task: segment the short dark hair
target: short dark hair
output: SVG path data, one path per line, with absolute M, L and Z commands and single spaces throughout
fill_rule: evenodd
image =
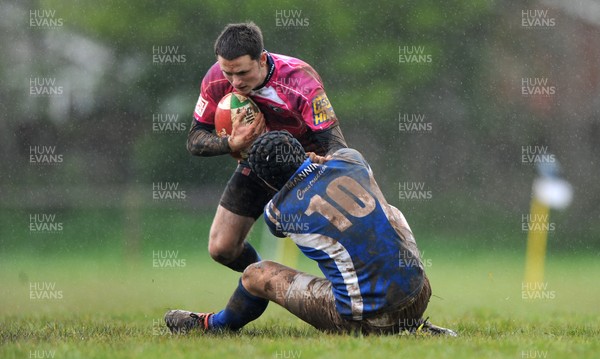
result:
M 248 153 L 248 163 L 250 168 L 255 174 L 277 190 L 281 189 L 306 159 L 307 155 L 301 144 L 289 132 L 285 131 L 272 131 L 266 132 L 258 137 L 252 145 Z
M 249 55 L 252 60 L 259 60 L 264 47 L 262 33 L 259 27 L 251 21 L 246 23 L 228 24 L 218 37 L 214 45 L 215 55 L 220 56 L 227 60 L 232 60 L 241 56 Z

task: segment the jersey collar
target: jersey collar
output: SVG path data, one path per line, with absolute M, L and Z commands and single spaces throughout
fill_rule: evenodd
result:
M 262 84 L 261 84 L 257 87 L 253 89 L 253 91 L 257 91 L 261 89 L 269 82 L 273 75 L 275 71 L 275 65 L 274 61 L 272 57 L 268 51 L 264 50 L 267 56 L 267 60 L 268 72 L 266 77 Z

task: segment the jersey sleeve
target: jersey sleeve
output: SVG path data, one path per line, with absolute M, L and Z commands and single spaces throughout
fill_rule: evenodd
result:
M 214 117 L 217 105 L 217 104 L 206 92 L 203 85 L 194 111 L 194 117 L 197 122 L 212 125 L 214 125 Z
M 316 132 L 328 129 L 338 123 L 334 110 L 325 92 L 322 81 L 319 75 L 310 65 L 304 63 L 290 75 L 296 79 L 289 80 L 299 84 L 302 95 L 297 98 L 299 102 L 296 105 L 301 114 L 303 119 L 306 124 L 312 131 Z
M 316 132 L 328 129 L 338 123 L 337 119 L 332 106 L 325 92 L 322 87 L 317 87 L 307 99 L 309 101 L 303 101 L 300 108 L 304 121 L 308 126 L 312 130 Z
M 273 199 L 265 206 L 264 214 L 264 218 L 267 225 L 270 231 L 275 237 L 283 238 L 287 236 L 283 233 L 281 225 L 279 221 L 280 217 L 280 213 L 274 204 Z
M 214 64 L 207 72 L 202 81 L 199 98 L 196 104 L 193 116 L 197 122 L 214 126 L 214 117 L 218 103 L 223 96 L 225 91 L 224 85 L 228 84 L 227 80 L 219 77 L 220 71 L 217 64 Z

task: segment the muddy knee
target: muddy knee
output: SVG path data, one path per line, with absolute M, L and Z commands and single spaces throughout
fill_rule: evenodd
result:
M 242 275 L 242 283 L 245 288 L 252 294 L 258 296 L 264 297 L 268 288 L 264 288 L 270 284 L 268 284 L 272 278 L 272 275 L 269 274 L 275 262 L 269 261 L 261 261 L 247 266 Z
M 251 294 L 272 300 L 281 304 L 284 300 L 287 291 L 295 277 L 299 272 L 296 270 L 272 261 L 263 261 L 252 264 L 247 267 L 242 276 L 242 282 L 244 286 Z
M 246 284 L 251 284 L 260 281 L 264 281 L 264 279 L 268 279 L 268 275 L 264 275 L 273 262 L 269 261 L 261 261 L 252 264 L 246 267 L 246 268 L 242 274 L 242 282 L 246 288 Z

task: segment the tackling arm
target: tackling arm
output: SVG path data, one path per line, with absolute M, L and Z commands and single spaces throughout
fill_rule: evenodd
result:
M 319 132 L 313 132 L 316 139 L 321 146 L 326 149 L 326 154 L 331 154 L 338 150 L 342 148 L 348 148 L 344 137 L 338 124 L 335 124 L 327 129 Z

